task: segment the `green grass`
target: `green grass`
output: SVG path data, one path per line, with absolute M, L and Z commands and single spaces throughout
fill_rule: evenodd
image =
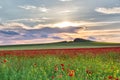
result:
M 31 44 L 17 45 L 9 45 L 11 46 L 8 45 L 4 46 L 0 46 L 0 50 L 18 50 L 33 49 L 55 49 L 59 48 L 57 49 L 62 48 L 83 48 L 98 47 L 109 47 L 120 46 L 120 43 L 110 43 L 96 42 L 59 42 L 57 43 L 40 44 Z
M 106 54 L 96 55 L 89 55 L 91 54 L 85 55 L 81 54 L 78 56 L 74 57 L 70 57 L 66 55 L 54 56 L 49 56 L 51 55 L 45 56 L 27 57 L 20 57 L 12 56 L 0 57 L 0 80 L 52 80 L 52 75 L 54 78 L 54 80 L 111 80 L 113 79 L 108 79 L 109 76 L 111 76 L 115 79 L 112 80 L 117 80 L 114 78 L 119 78 L 120 80 L 120 54 L 110 53 Z M 72 77 L 68 76 L 68 69 L 73 70 L 75 70 L 75 75 Z M 64 64 L 64 71 L 60 68 L 62 68 L 61 64 Z M 4 60 L 7 60 L 7 62 L 4 62 Z M 57 68 L 58 70 L 54 69 Z M 87 69 L 88 73 L 86 71 Z

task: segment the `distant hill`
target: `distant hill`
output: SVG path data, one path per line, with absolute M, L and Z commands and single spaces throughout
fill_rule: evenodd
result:
M 93 42 L 93 41 L 85 39 L 79 38 L 75 38 L 73 42 Z
M 92 48 L 103 47 L 120 47 L 120 43 L 111 43 L 101 42 L 97 42 L 89 40 L 78 38 L 76 38 L 72 41 L 64 41 L 52 43 L 40 44 L 28 44 L 14 45 L 10 45 L 0 46 L 0 50 L 24 50 L 39 49 L 56 49 L 71 48 L 90 48 L 94 47 Z

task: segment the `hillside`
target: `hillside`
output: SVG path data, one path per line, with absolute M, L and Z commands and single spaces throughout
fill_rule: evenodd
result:
M 89 41 L 81 42 L 76 42 L 72 41 L 68 42 L 67 41 L 63 41 L 61 42 L 52 43 L 40 44 L 31 44 L 17 45 L 12 45 L 0 46 L 0 50 L 21 50 L 36 49 L 57 49 L 62 48 L 60 49 L 65 48 L 91 48 L 94 47 L 92 48 L 101 47 L 117 47 L 115 46 L 120 47 L 120 43 L 112 43 L 98 42 Z

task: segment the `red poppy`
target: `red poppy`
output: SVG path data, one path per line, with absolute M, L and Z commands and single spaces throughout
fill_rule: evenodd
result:
M 55 67 L 54 70 L 57 71 L 58 71 L 58 67 Z
M 112 76 L 108 76 L 108 79 L 113 79 L 113 77 Z
M 54 76 L 52 76 L 52 79 L 54 79 Z
M 8 60 L 4 59 L 3 62 L 6 63 L 7 61 Z
M 66 68 L 62 68 L 63 72 L 65 69 Z
M 62 67 L 64 67 L 64 64 L 61 64 Z
M 72 77 L 75 75 L 75 71 L 74 70 L 70 70 L 68 74 L 71 78 Z

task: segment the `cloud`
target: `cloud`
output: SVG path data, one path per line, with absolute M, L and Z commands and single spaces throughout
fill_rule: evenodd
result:
M 104 42 L 111 42 L 120 43 L 119 38 L 120 40 L 120 29 L 111 29 L 109 30 L 92 30 L 78 31 L 78 33 L 66 33 L 52 34 L 55 36 L 59 36 L 64 39 L 67 40 L 72 40 L 76 38 L 82 38 L 91 40 L 95 41 Z
M 12 31 L 10 31 L 6 30 L 8 31 L 0 30 L 0 34 L 11 35 L 11 36 L 18 35 L 19 35 L 19 33 Z
M 49 8 L 48 10 L 46 7 L 38 7 L 38 9 L 42 12 L 48 12 Z
M 21 8 L 28 10 L 35 9 L 38 7 L 30 5 L 26 5 L 24 6 L 19 6 L 17 7 Z
M 109 42 L 120 43 L 119 39 L 120 41 L 120 35 L 116 36 L 118 35 L 99 35 L 97 36 L 91 36 L 86 39 L 89 39 L 94 41 L 105 42 Z M 89 38 L 92 37 L 92 39 Z
M 31 18 L 27 19 L 29 18 L 23 18 L 25 19 L 21 19 L 9 20 L 5 22 L 44 22 L 46 21 L 44 20 L 48 18 Z
M 53 27 L 50 27 L 48 26 L 36 29 L 29 26 L 27 26 L 21 23 L 7 23 L 5 24 L 1 24 L 0 31 L 0 36 L 1 34 L 0 39 L 2 42 L 3 40 L 3 43 L 0 44 L 3 44 L 4 42 L 5 41 L 9 42 L 4 44 L 13 44 L 17 43 L 17 45 L 19 41 L 20 44 L 27 42 L 25 43 L 31 42 L 35 40 L 36 41 L 36 39 L 39 39 L 40 41 L 36 42 L 33 42 L 34 43 L 40 43 L 41 39 L 42 40 L 47 39 L 49 39 L 53 41 L 61 41 L 65 39 L 60 37 L 62 36 L 56 36 L 52 34 L 68 33 L 76 33 L 78 29 L 79 30 L 83 29 L 81 28 L 83 27 L 71 27 L 73 26 L 64 28 Z M 14 41 L 15 43 L 12 42 Z M 49 40 L 48 42 L 50 42 Z
M 115 21 L 101 22 L 91 22 L 79 21 L 81 22 L 76 22 L 74 23 L 79 23 L 79 25 L 75 26 L 70 26 L 62 28 L 54 26 L 52 25 L 54 24 L 40 24 L 33 26 L 29 26 L 22 23 L 11 23 L 13 22 L 8 23 L 4 23 L 0 24 L 0 40 L 2 41 L 1 45 L 2 43 L 3 45 L 4 41 L 8 41 L 9 42 L 4 44 L 13 44 L 17 43 L 18 45 L 18 42 L 22 44 L 23 43 L 27 43 L 31 42 L 36 43 L 40 43 L 44 42 L 41 40 L 49 39 L 51 40 L 51 42 L 54 41 L 58 41 L 73 40 L 73 39 L 78 37 L 81 38 L 89 39 L 93 39 L 97 41 L 105 41 L 105 36 L 106 38 L 106 42 L 115 41 L 119 42 L 118 37 L 120 37 L 120 29 L 109 29 L 111 28 L 104 30 L 105 29 L 97 30 L 87 29 L 90 28 L 95 25 L 101 25 L 99 24 L 105 25 L 103 24 L 119 23 L 119 21 Z M 90 25 L 86 27 L 81 25 L 86 25 L 84 24 L 88 25 Z M 107 41 L 107 38 L 112 39 L 109 41 Z M 35 42 L 33 41 L 36 41 L 39 40 L 41 41 Z M 50 42 L 49 40 L 45 42 Z M 114 39 L 111 38 L 113 37 Z M 104 40 L 103 38 L 104 36 Z M 13 43 L 14 42 L 16 43 Z
M 29 11 L 34 10 L 35 10 L 43 12 L 48 12 L 49 9 L 45 7 L 39 7 L 31 5 L 26 5 L 22 6 L 18 6 L 18 7 L 26 10 L 31 10 Z
M 2 23 L 0 26 L 0 30 L 3 29 L 31 29 L 33 28 L 22 23 L 18 23 L 12 22 L 10 23 Z
M 96 41 L 111 42 L 119 42 L 120 37 L 119 33 L 120 35 L 120 30 L 96 30 L 80 31 L 76 33 L 75 31 L 71 32 L 70 30 L 69 32 L 69 29 L 64 31 L 63 29 L 57 28 L 43 28 L 38 30 L 34 30 L 36 29 L 28 30 L 21 30 L 23 31 L 19 30 L 20 31 L 11 30 L 7 31 L 7 29 L 5 32 L 1 33 L 0 34 L 1 35 L 0 38 L 2 42 L 1 41 L 0 45 L 17 44 L 24 44 L 39 43 L 47 43 L 52 42 L 63 41 L 67 40 L 65 41 L 73 40 L 75 38 L 83 38 L 92 40 Z M 12 34 L 9 34 L 10 33 Z
M 7 23 L 1 23 L 0 26 L 0 30 L 3 29 L 9 28 L 10 29 L 16 28 L 29 29 L 40 29 L 46 27 L 55 28 L 59 28 L 61 23 L 63 23 L 63 22 L 47 24 L 43 24 L 41 23 L 40 25 L 40 23 L 33 26 L 29 25 L 31 23 L 34 22 L 44 22 L 44 20 L 40 18 L 33 18 L 29 19 L 25 18 L 27 19 L 22 19 L 8 20 Z M 119 24 L 120 22 L 120 21 L 106 21 L 98 22 L 84 21 L 76 21 L 74 22 L 69 22 L 70 25 L 67 27 L 82 27 L 82 30 L 87 28 L 91 29 L 90 28 L 92 29 L 96 27 L 96 29 L 103 29 L 99 27 L 102 26 L 109 26 L 113 24 Z M 29 24 L 28 25 L 25 25 L 24 22 L 28 22 Z M 60 24 L 59 25 L 59 26 L 56 25 Z
M 73 1 L 71 0 L 58 0 L 64 2 L 69 1 Z
M 120 7 L 114 7 L 112 8 L 99 8 L 95 9 L 95 11 L 105 14 L 120 14 Z

